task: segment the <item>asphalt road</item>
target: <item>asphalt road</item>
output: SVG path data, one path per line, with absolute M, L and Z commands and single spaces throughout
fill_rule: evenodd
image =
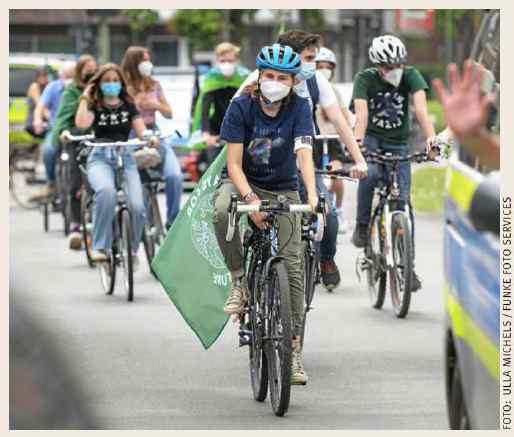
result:
M 423 281 L 423 288 L 414 296 L 408 318 L 401 320 L 394 318 L 389 297 L 381 311 L 370 307 L 364 283 L 358 284 L 354 267 L 357 250 L 349 244 L 350 233 L 339 238 L 337 260 L 344 275 L 340 287 L 330 294 L 321 287 L 317 289 L 305 342 L 304 363 L 310 378 L 307 387 L 293 387 L 289 411 L 284 418 L 274 417 L 268 400 L 259 404 L 252 399 L 248 368 L 248 351 L 237 347 L 236 325 L 229 323 L 217 343 L 206 352 L 154 278 L 149 273 L 141 250 L 141 268 L 136 274 L 135 302 L 127 303 L 120 284 L 112 297 L 102 293 L 98 272 L 87 267 L 83 253 L 69 251 L 61 230 L 62 224 L 59 215 L 52 215 L 49 234 L 43 232 L 40 212 L 10 207 L 10 268 L 11 296 L 45 326 L 82 388 L 86 406 L 98 427 L 112 429 L 447 429 L 443 366 L 442 221 L 440 217 L 417 215 L 417 270 Z M 349 217 L 353 216 L 354 187 L 349 187 L 345 201 Z

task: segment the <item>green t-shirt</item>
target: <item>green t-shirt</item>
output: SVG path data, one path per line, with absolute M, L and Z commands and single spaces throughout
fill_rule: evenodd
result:
M 410 130 L 409 109 L 409 95 L 421 90 L 428 90 L 428 85 L 418 70 L 411 66 L 405 66 L 400 85 L 396 88 L 381 77 L 377 68 L 369 68 L 358 73 L 355 77 L 353 91 L 353 99 L 365 99 L 368 103 L 368 125 L 366 133 L 374 136 L 383 141 L 400 144 L 407 144 Z

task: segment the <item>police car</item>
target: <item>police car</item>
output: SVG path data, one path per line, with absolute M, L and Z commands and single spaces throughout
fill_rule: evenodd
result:
M 450 159 L 446 183 L 444 243 L 445 307 L 445 372 L 448 416 L 450 429 L 499 429 L 499 390 L 500 368 L 499 362 L 500 252 L 499 230 L 500 214 L 500 184 L 498 172 L 483 166 L 478 158 L 470 154 L 457 144 Z M 486 73 L 482 86 L 485 93 L 493 91 L 499 92 L 500 74 L 499 11 L 486 13 L 474 44 L 471 58 L 485 67 Z M 499 131 L 499 96 L 489 119 L 489 128 Z

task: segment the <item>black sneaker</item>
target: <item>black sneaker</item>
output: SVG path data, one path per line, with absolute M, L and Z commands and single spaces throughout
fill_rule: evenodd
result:
M 415 292 L 419 290 L 422 286 L 421 282 L 418 276 L 415 271 L 413 271 L 412 276 L 411 288 L 411 292 Z
M 328 291 L 331 291 L 339 285 L 340 281 L 340 273 L 337 266 L 333 260 L 329 260 L 320 262 L 322 283 Z
M 355 247 L 359 248 L 363 248 L 366 246 L 368 230 L 368 226 L 367 224 L 363 224 L 357 223 L 353 233 L 352 240 L 353 243 Z

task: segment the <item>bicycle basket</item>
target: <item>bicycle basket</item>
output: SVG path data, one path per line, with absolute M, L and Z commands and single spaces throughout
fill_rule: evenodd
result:
M 133 155 L 137 165 L 138 169 L 147 169 L 156 166 L 162 162 L 161 156 L 157 150 L 153 148 L 143 148 L 145 149 L 140 149 L 136 151 Z

